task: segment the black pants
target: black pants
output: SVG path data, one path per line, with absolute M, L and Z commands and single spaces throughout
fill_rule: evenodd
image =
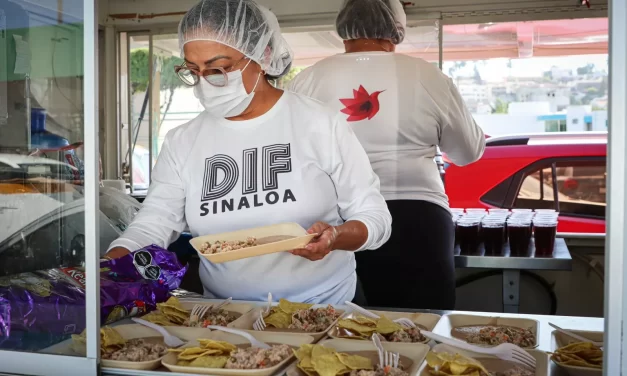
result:
M 393 218 L 391 239 L 378 250 L 369 250 L 356 253 L 357 271 L 369 306 L 423 309 L 454 309 L 455 301 L 454 232 L 454 228 L 450 213 L 443 208 L 430 202 L 414 200 L 396 200 L 386 202 Z

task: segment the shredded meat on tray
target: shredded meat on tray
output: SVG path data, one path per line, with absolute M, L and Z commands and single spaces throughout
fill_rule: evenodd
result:
M 375 370 L 352 370 L 349 376 L 408 376 L 408 373 L 400 368 L 388 367 L 383 368 L 378 365 Z
M 231 353 L 231 356 L 226 365 L 225 368 L 230 369 L 253 369 L 270 368 L 280 363 L 292 354 L 291 348 L 287 345 L 274 345 L 269 349 L 262 349 L 254 347 L 244 348 L 239 348 Z
M 534 372 L 530 370 L 521 368 L 522 367 L 515 366 L 515 367 L 504 372 L 498 372 L 494 375 L 497 376 L 535 376 L 535 372 Z
M 244 241 L 217 241 L 213 243 L 207 242 L 201 245 L 200 252 L 204 254 L 210 254 L 223 253 L 251 247 L 256 246 L 256 241 L 257 241 L 255 237 L 249 237 Z
M 426 337 L 423 336 L 418 328 L 407 328 L 390 334 L 385 336 L 382 336 L 384 341 L 395 342 L 411 343 L 422 342 L 426 340 Z
M 296 329 L 308 332 L 320 332 L 329 328 L 333 322 L 334 322 L 339 318 L 340 314 L 330 305 L 324 308 L 315 308 L 299 310 L 292 315 L 292 324 L 288 327 L 291 329 Z
M 535 344 L 535 336 L 531 330 L 505 326 L 488 326 L 479 330 L 479 332 L 469 334 L 465 341 L 470 343 L 488 345 L 498 345 L 504 343 L 511 343 L 524 348 L 529 347 L 533 347 Z
M 201 327 L 205 328 L 210 325 L 222 326 L 226 326 L 230 323 L 236 320 L 237 318 L 234 314 L 228 311 L 221 309 L 216 310 L 208 310 L 203 317 L 196 322 L 190 322 L 189 319 L 184 323 L 185 326 L 194 327 Z
M 108 352 L 106 352 L 102 355 L 102 359 L 120 361 L 124 361 L 141 362 L 159 359 L 167 353 L 167 348 L 165 345 L 161 344 L 148 343 L 141 339 L 134 339 L 127 342 L 121 349 Z

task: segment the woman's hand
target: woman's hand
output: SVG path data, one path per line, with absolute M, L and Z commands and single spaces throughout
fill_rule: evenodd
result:
M 317 233 L 318 235 L 312 239 L 312 240 L 305 248 L 292 250 L 291 253 L 305 258 L 311 261 L 316 261 L 321 260 L 328 254 L 335 249 L 335 244 L 339 233 L 335 227 L 323 222 L 317 222 L 306 231 L 310 234 Z
M 129 250 L 123 247 L 115 247 L 110 250 L 105 254 L 105 258 L 113 259 L 117 259 L 125 256 L 131 253 Z

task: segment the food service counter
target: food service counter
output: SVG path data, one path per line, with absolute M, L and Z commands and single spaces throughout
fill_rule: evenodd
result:
M 529 319 L 538 321 L 537 338 L 537 349 L 543 351 L 552 351 L 552 333 L 554 329 L 549 326 L 549 322 L 563 328 L 574 330 L 597 331 L 603 332 L 604 328 L 604 319 L 599 318 L 557 316 L 522 314 L 479 312 L 452 311 L 432 310 L 421 310 L 390 308 L 383 308 L 367 307 L 370 309 L 382 311 L 390 311 L 416 313 L 430 313 L 439 315 L 456 314 L 491 317 L 508 318 Z M 133 375 L 155 376 L 160 375 L 187 376 L 190 374 L 182 374 L 170 372 L 158 371 L 147 371 L 133 370 Z M 115 369 L 109 369 L 103 368 L 102 375 L 129 375 L 129 370 Z M 220 300 L 193 298 L 191 299 L 183 297 L 191 295 L 181 294 L 181 298 L 187 302 L 192 301 L 196 301 L 206 303 L 216 303 L 222 301 Z M 124 320 L 114 324 L 114 326 L 133 323 L 129 320 Z M 251 304 L 257 306 L 261 306 L 266 303 L 260 302 L 238 302 Z M 350 310 L 348 307 L 338 306 L 339 309 Z M 562 375 L 558 370 L 550 374 Z M 430 345 L 434 345 L 433 341 Z

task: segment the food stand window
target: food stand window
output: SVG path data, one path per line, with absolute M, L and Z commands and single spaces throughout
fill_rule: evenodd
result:
M 96 373 L 99 344 L 95 335 L 89 336 L 84 353 L 67 356 L 55 356 L 54 345 L 85 329 L 94 334 L 98 332 L 99 302 L 97 271 L 99 243 L 99 221 L 109 225 L 109 239 L 117 233 L 115 225 L 103 214 L 98 212 L 98 149 L 96 64 L 97 28 L 94 2 L 78 0 L 66 0 L 62 2 L 37 2 L 17 0 L 0 0 L 0 194 L 0 354 L 0 372 L 51 375 L 83 375 Z

